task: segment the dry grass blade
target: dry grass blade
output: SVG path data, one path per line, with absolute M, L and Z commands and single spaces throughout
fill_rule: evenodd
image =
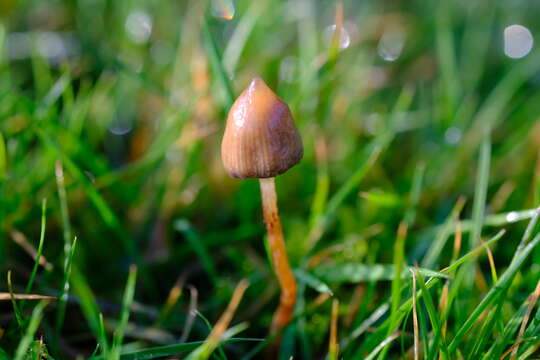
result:
M 12 230 L 10 233 L 12 240 L 31 256 L 34 261 L 38 258 L 38 252 L 36 248 L 29 242 L 24 234 L 17 230 Z M 51 271 L 53 269 L 53 265 L 45 258 L 43 254 L 39 257 L 39 264 L 44 267 L 47 271 Z
M 206 339 L 204 343 L 188 356 L 188 359 L 195 359 L 200 360 L 208 358 L 220 343 L 222 337 L 226 332 L 231 321 L 249 284 L 248 280 L 244 279 L 237 284 L 231 299 L 225 311 L 221 316 Z
M 492 252 L 488 246 L 485 246 L 491 271 L 492 275 L 492 280 L 495 284 L 498 280 L 498 277 L 495 264 L 494 258 Z M 485 243 L 481 238 L 480 241 L 483 246 Z
M 352 324 L 357 313 L 365 293 L 365 284 L 359 284 L 355 287 L 349 307 L 348 311 L 344 319 L 344 323 L 346 327 L 350 327 Z
M 329 352 L 329 360 L 338 360 L 339 348 L 337 341 L 337 327 L 338 323 L 339 305 L 339 301 L 335 298 L 332 303 L 331 322 L 330 329 Z
M 17 300 L 53 300 L 57 298 L 55 297 L 42 295 L 34 294 L 11 294 L 8 292 L 0 292 L 0 301 Z
M 495 212 L 499 212 L 503 207 L 510 196 L 514 191 L 516 187 L 515 183 L 507 179 L 501 186 L 495 194 L 492 199 L 490 206 L 491 211 Z
M 317 307 L 321 305 L 327 301 L 331 296 L 330 294 L 326 293 L 322 293 L 318 295 L 313 302 L 313 306 Z
M 441 332 L 443 336 L 446 336 L 447 326 L 446 314 L 448 306 L 448 305 L 449 286 L 447 282 L 443 287 L 441 296 L 440 303 L 441 314 L 444 314 L 444 323 L 443 321 Z
M 181 338 L 180 337 L 180 342 L 185 342 L 188 338 L 192 328 L 196 314 L 198 299 L 198 292 L 196 288 L 190 285 L 189 284 L 190 296 L 190 301 L 189 305 L 188 316 L 185 322 L 184 327 Z
M 456 221 L 456 226 L 454 243 L 453 250 L 453 260 L 457 259 L 459 255 L 461 249 L 462 239 L 462 229 L 461 222 L 458 218 Z
M 163 322 L 169 315 L 173 308 L 176 304 L 181 296 L 183 292 L 185 279 L 182 276 L 174 285 L 169 292 L 167 299 L 161 311 L 158 319 L 154 325 L 158 326 L 163 323 Z
M 528 321 L 536 303 L 540 295 L 540 281 L 539 281 L 533 293 L 529 297 L 528 301 L 529 303 L 524 317 L 521 325 L 517 339 L 513 347 L 511 355 L 509 360 L 514 360 L 517 356 L 519 345 L 523 340 L 524 335 Z
M 228 326 L 231 321 L 234 314 L 239 305 L 244 293 L 249 285 L 249 283 L 246 279 L 242 279 L 239 283 L 235 289 L 232 297 L 225 311 L 220 318 L 214 327 L 207 340 L 208 341 L 218 340 L 221 334 L 225 332 Z

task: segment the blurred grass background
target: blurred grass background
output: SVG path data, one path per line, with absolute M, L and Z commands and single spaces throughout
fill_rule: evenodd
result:
M 257 181 L 229 179 L 222 168 L 219 148 L 228 107 L 253 77 L 261 76 L 290 107 L 305 144 L 304 161 L 277 179 L 280 209 L 289 255 L 300 282 L 296 319 L 283 336 L 283 359 L 337 358 L 328 342 L 332 297 L 339 300 L 338 323 L 339 358 L 414 358 L 414 333 L 419 339 L 421 358 L 500 358 L 513 344 L 520 343 L 514 358 L 532 357 L 540 344 L 540 314 L 530 297 L 540 277 L 540 249 L 517 246 L 540 198 L 540 53 L 532 40 L 540 30 L 540 6 L 528 1 L 416 1 L 215 0 L 211 1 L 1 0 L 0 15 L 0 290 L 60 297 L 48 303 L 0 301 L 0 356 L 40 356 L 47 350 L 53 358 L 119 356 L 115 351 L 128 353 L 170 344 L 185 352 L 184 342 L 203 341 L 229 302 L 235 286 L 243 277 L 251 281 L 232 323 L 249 322 L 237 342 L 225 343 L 214 358 L 260 358 L 262 345 L 246 338 L 265 338 L 280 293 L 266 253 Z M 508 232 L 491 246 L 492 263 L 484 250 L 451 273 L 452 280 L 432 281 L 442 274 L 422 271 L 432 297 L 414 297 L 420 328 L 414 328 L 410 300 L 414 284 L 407 270 L 400 276 L 404 264 L 439 271 L 495 235 L 503 226 Z M 395 241 L 399 223 L 408 233 Z M 38 253 L 40 230 L 44 230 L 42 251 Z M 335 13 L 343 5 L 343 22 Z M 493 299 L 478 311 L 484 298 Z M 37 251 L 42 265 L 34 267 Z M 520 342 L 518 327 L 525 322 Z M 46 201 L 43 226 L 42 201 Z M 377 347 L 386 338 L 388 347 Z

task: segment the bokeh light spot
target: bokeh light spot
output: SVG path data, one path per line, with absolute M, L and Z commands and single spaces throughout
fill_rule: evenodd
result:
M 140 10 L 135 10 L 129 14 L 125 23 L 125 27 L 127 34 L 132 41 L 138 44 L 143 44 L 148 41 L 152 31 L 153 22 L 151 16 L 147 12 Z
M 235 8 L 232 0 L 212 0 L 211 7 L 211 13 L 214 17 L 225 20 L 233 20 L 235 13 Z
M 445 140 L 448 144 L 455 145 L 460 141 L 462 136 L 462 132 L 459 128 L 455 127 L 451 127 L 446 130 L 446 131 L 444 135 Z
M 521 25 L 511 25 L 506 27 L 504 31 L 504 52 L 506 56 L 516 59 L 521 58 L 527 55 L 532 49 L 534 41 L 533 37 L 530 31 L 525 27 Z
M 392 62 L 398 59 L 404 47 L 405 41 L 405 35 L 400 31 L 396 31 L 394 30 L 392 31 L 385 32 L 379 41 L 377 50 L 380 57 L 385 61 Z

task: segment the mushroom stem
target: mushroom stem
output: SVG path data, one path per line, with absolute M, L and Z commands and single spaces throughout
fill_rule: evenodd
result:
M 296 282 L 288 260 L 282 229 L 278 212 L 277 197 L 275 187 L 275 178 L 259 178 L 262 200 L 263 214 L 268 236 L 272 261 L 281 289 L 280 303 L 274 315 L 270 332 L 274 332 L 286 326 L 291 320 L 296 299 Z

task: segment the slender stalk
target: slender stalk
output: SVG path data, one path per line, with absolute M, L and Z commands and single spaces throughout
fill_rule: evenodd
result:
M 275 187 L 275 178 L 265 178 L 259 179 L 262 199 L 263 214 L 268 236 L 272 261 L 281 289 L 280 303 L 274 315 L 270 332 L 274 332 L 286 326 L 291 320 L 296 299 L 296 282 L 288 260 L 282 229 L 278 212 L 277 197 Z

